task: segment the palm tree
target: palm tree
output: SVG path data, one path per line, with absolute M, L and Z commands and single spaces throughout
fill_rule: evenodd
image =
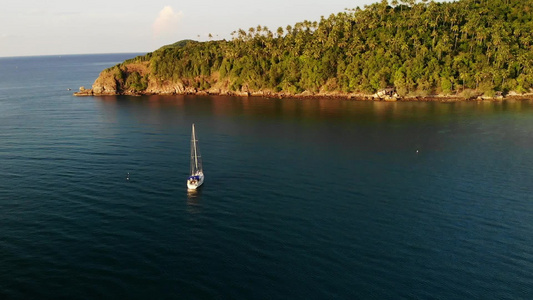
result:
M 279 37 L 280 39 L 283 35 L 284 31 L 282 27 L 278 27 L 277 32 L 278 39 Z

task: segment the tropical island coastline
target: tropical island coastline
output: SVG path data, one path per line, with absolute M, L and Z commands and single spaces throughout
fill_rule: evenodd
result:
M 92 89 L 86 89 L 81 86 L 79 91 L 73 94 L 78 97 L 91 96 L 117 96 L 121 95 L 128 96 L 170 95 L 223 96 L 250 97 L 255 97 L 285 99 L 336 99 L 362 101 L 387 101 L 391 102 L 400 101 L 413 101 L 428 102 L 432 101 L 445 102 L 470 101 L 491 101 L 514 100 L 533 100 L 533 93 L 518 94 L 512 93 L 507 95 L 487 96 L 480 94 L 476 94 L 466 97 L 462 95 L 435 95 L 413 96 L 393 96 L 383 95 L 379 93 L 373 94 L 367 94 L 353 93 L 349 94 L 339 93 L 315 93 L 305 92 L 298 94 L 293 94 L 281 92 L 259 91 L 254 92 L 221 90 L 216 89 L 204 90 L 187 89 L 176 92 L 165 90 L 146 92 L 131 91 L 115 92 L 99 92 L 95 93 Z
M 177 94 L 251 96 L 285 98 L 327 97 L 360 100 L 404 101 L 437 101 L 533 99 L 533 15 L 531 1 L 481 0 L 460 0 L 455 2 L 393 1 L 382 0 L 381 2 L 322 18 L 319 22 L 304 21 L 273 32 L 262 26 L 234 32 L 232 41 L 223 40 L 202 42 L 186 40 L 165 46 L 151 53 L 131 59 L 101 72 L 91 89 L 80 88 L 75 96 L 110 95 L 173 95 Z

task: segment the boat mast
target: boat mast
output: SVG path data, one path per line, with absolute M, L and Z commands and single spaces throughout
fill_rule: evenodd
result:
M 197 154 L 196 144 L 195 129 L 194 124 L 193 122 L 192 129 L 193 140 L 194 150 L 195 168 L 196 166 L 195 171 L 198 171 L 198 167 Z

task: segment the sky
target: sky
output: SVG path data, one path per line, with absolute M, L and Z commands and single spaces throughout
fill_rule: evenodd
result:
M 251 27 L 268 26 L 271 31 L 305 20 L 319 21 L 320 17 L 343 11 L 347 8 L 363 7 L 379 0 L 273 0 L 265 1 L 243 0 L 192 0 L 188 1 L 160 0 L 139 1 L 131 0 L 93 0 L 89 1 L 69 0 L 3 0 L 0 12 L 0 57 L 105 53 L 142 53 L 151 52 L 163 46 L 183 39 L 208 40 L 208 35 L 212 33 L 213 39 L 231 39 L 231 32 L 241 28 L 247 30 Z

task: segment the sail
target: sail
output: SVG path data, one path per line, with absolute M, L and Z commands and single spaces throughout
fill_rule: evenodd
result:
M 195 128 L 193 123 L 192 127 L 191 146 L 191 164 L 190 168 L 191 172 L 191 176 L 197 175 L 199 173 L 203 171 L 202 168 L 202 163 L 201 156 L 198 145 L 198 141 L 196 137 Z

